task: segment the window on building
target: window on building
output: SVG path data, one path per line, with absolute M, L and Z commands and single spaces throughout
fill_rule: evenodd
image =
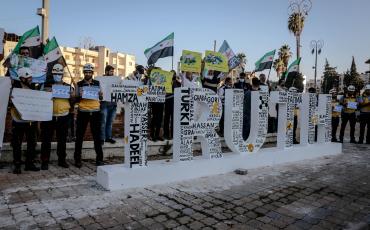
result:
M 93 57 L 91 60 L 91 63 L 94 63 L 95 61 Z
M 132 66 L 134 64 L 131 62 L 129 62 L 129 66 Z
M 108 62 L 106 62 L 106 66 L 108 66 Z
M 68 60 L 70 59 L 70 56 L 69 55 L 65 55 L 65 59 Z
M 109 51 L 107 49 L 106 53 L 106 57 L 110 56 L 109 55 Z

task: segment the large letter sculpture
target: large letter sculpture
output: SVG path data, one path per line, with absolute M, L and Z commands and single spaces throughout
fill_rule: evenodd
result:
M 301 95 L 302 101 L 300 108 L 300 140 L 300 144 L 302 145 L 313 144 L 315 141 L 315 125 L 317 121 L 316 111 L 317 99 L 316 94 L 312 93 L 305 93 Z
M 198 88 L 189 88 L 183 87 L 175 89 L 174 116 L 174 128 L 173 151 L 173 161 L 185 161 L 193 159 L 193 153 L 192 146 L 195 135 L 198 137 L 201 143 L 203 158 L 213 159 L 214 158 L 222 158 L 221 143 L 215 129 L 218 125 L 221 115 L 222 107 L 221 102 L 217 94 L 208 89 Z
M 244 91 L 239 89 L 226 90 L 225 101 L 225 141 L 228 146 L 233 152 L 238 153 L 257 152 L 262 146 L 266 138 L 268 121 L 268 104 L 269 96 L 268 92 L 259 91 L 251 92 L 251 112 L 250 133 L 246 141 L 244 141 L 242 136 L 243 124 Z
M 113 84 L 112 89 L 111 98 L 112 102 L 120 102 L 124 104 L 125 112 L 124 131 L 125 151 L 125 160 L 124 165 L 131 168 L 145 166 L 147 165 L 147 141 L 148 119 L 148 102 L 159 102 L 163 103 L 165 99 L 165 88 L 161 86 L 140 86 L 124 83 L 120 84 Z
M 319 95 L 318 116 L 318 131 L 317 138 L 319 143 L 322 143 L 331 142 L 331 116 L 332 111 L 331 104 L 331 95 L 325 94 L 321 94 Z

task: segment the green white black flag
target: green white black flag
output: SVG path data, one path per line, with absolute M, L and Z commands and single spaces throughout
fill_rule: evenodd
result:
M 271 69 L 273 61 L 273 60 L 275 53 L 276 50 L 274 50 L 269 52 L 268 52 L 255 63 L 255 72 L 263 71 L 265 69 Z
M 144 53 L 145 55 L 148 59 L 148 65 L 151 65 L 156 63 L 159 58 L 167 57 L 169 56 L 173 56 L 174 50 L 174 33 L 172 33 L 169 35 L 161 41 L 152 47 L 145 50 Z
M 291 72 L 298 72 L 299 67 L 301 59 L 302 58 L 299 58 L 297 59 L 289 65 L 288 69 L 285 76 L 289 76 L 287 75 Z

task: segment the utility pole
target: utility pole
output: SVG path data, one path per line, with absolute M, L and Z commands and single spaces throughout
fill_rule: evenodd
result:
M 42 33 L 42 41 L 45 45 L 48 38 L 48 27 L 49 27 L 48 23 L 49 15 L 49 0 L 42 0 L 42 8 L 38 8 L 37 10 L 37 14 L 42 17 L 42 29 L 41 27 Z

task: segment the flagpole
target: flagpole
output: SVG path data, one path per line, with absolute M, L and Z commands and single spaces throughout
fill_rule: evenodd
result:
M 268 74 L 267 81 L 269 81 L 269 79 L 271 71 L 273 64 L 271 66 Z M 277 50 L 275 50 L 272 60 L 272 62 L 274 62 L 274 58 L 276 51 Z
M 174 70 L 174 53 L 172 56 L 172 70 Z
M 216 52 L 216 40 L 214 40 L 214 50 L 212 51 Z

